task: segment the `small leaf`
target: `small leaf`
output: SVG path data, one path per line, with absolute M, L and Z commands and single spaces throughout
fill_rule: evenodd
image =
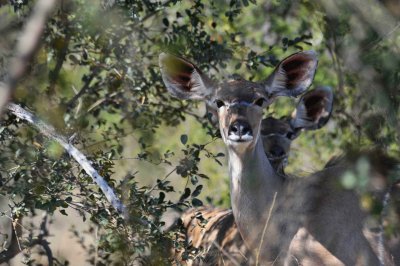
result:
M 217 162 L 220 166 L 223 166 L 221 162 L 217 159 L 214 159 L 216 163 Z
M 162 21 L 165 26 L 168 27 L 169 26 L 169 22 L 167 18 L 164 18 Z
M 192 193 L 191 197 L 192 195 L 192 197 L 196 197 L 201 193 L 203 186 L 204 185 L 198 185 Z
M 202 175 L 201 173 L 197 175 L 200 176 L 202 178 L 209 179 L 209 177 L 207 175 L 203 174 Z
M 196 175 L 192 175 L 191 177 L 191 181 L 192 185 L 196 185 L 198 183 L 198 179 Z
M 192 205 L 195 207 L 203 206 L 203 202 L 200 200 L 196 198 L 193 198 L 192 201 Z
M 68 216 L 68 215 L 64 209 L 63 209 L 59 211 L 61 212 L 60 213 L 66 216 Z
M 80 62 L 76 55 L 71 54 L 70 56 L 69 54 L 69 60 L 70 60 L 75 64 L 79 64 Z
M 183 145 L 185 145 L 186 144 L 188 140 L 188 136 L 185 134 L 184 134 L 180 136 L 180 140 Z
M 160 192 L 159 195 L 158 204 L 164 203 L 163 202 L 165 198 L 165 193 L 164 192 Z
M 181 196 L 179 201 L 183 201 L 184 200 L 190 196 L 191 192 L 190 188 L 185 188 L 184 194 Z

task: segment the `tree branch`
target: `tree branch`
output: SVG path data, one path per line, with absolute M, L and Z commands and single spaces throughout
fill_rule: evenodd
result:
M 21 224 L 17 222 L 13 222 L 13 226 L 11 238 L 11 243 L 7 250 L 0 252 L 0 264 L 8 262 L 10 260 L 26 249 L 31 248 L 37 245 L 41 245 L 44 250 L 48 259 L 48 266 L 54 266 L 53 260 L 54 260 L 52 252 L 48 241 L 45 239 L 49 234 L 46 226 L 47 222 L 47 217 L 48 217 L 47 213 L 44 213 L 40 226 L 40 232 L 36 239 L 29 242 L 29 243 L 22 247 L 19 242 L 18 237 L 22 235 Z
M 59 75 L 66 57 L 67 56 L 69 44 L 72 37 L 72 33 L 70 27 L 68 19 L 64 19 L 65 21 L 66 27 L 66 31 L 63 44 L 62 43 L 62 48 L 58 50 L 57 56 L 56 59 L 56 64 L 53 70 L 50 71 L 49 76 L 49 83 L 50 83 L 49 87 L 49 91 L 53 91 L 57 81 Z
M 6 250 L 0 252 L 0 264 L 8 262 L 10 260 L 20 253 L 23 250 L 20 245 L 18 237 L 20 237 L 22 234 L 21 218 L 14 217 L 12 218 L 11 227 L 11 234 L 10 239 L 11 241 L 9 245 Z
M 0 114 L 8 101 L 19 80 L 24 76 L 28 65 L 32 58 L 35 54 L 39 45 L 40 40 L 47 18 L 52 10 L 56 0 L 39 0 L 36 5 L 30 19 L 26 22 L 26 26 L 20 36 L 16 50 L 16 56 L 12 61 L 9 70 L 8 78 L 6 82 L 0 82 Z
M 33 114 L 16 104 L 10 104 L 7 109 L 13 114 L 19 118 L 24 120 L 31 124 L 35 127 L 43 134 L 59 143 L 81 166 L 85 171 L 93 180 L 100 188 L 103 193 L 106 197 L 109 203 L 121 214 L 125 215 L 125 207 L 113 190 L 107 183 L 104 179 L 93 167 L 90 162 L 83 153 L 82 153 L 71 144 L 67 140 L 65 137 L 57 133 L 53 127 L 40 120 L 40 119 Z
M 76 101 L 90 88 L 90 84 L 97 74 L 98 74 L 99 70 L 98 68 L 97 68 L 92 71 L 92 72 L 86 79 L 84 85 L 78 93 L 67 103 L 67 107 L 68 109 L 72 109 L 74 106 Z

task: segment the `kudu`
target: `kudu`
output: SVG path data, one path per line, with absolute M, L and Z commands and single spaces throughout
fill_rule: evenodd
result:
M 277 174 L 265 154 L 260 134 L 263 109 L 270 104 L 278 96 L 297 96 L 306 90 L 313 80 L 317 64 L 317 57 L 313 51 L 295 53 L 280 62 L 270 77 L 265 81 L 259 83 L 243 80 L 218 84 L 209 79 L 193 64 L 185 59 L 165 54 L 160 54 L 160 64 L 163 80 L 169 92 L 180 99 L 195 99 L 204 100 L 217 107 L 220 131 L 229 154 L 229 170 L 232 211 L 240 233 L 247 246 L 255 253 L 256 262 L 266 263 L 314 265 L 375 265 L 392 263 L 382 244 L 367 232 L 365 225 L 367 214 L 360 206 L 359 198 L 355 191 L 343 189 L 338 185 L 338 179 L 349 169 L 353 167 L 351 162 L 335 164 L 305 178 L 291 178 Z M 315 121 L 327 115 L 326 111 L 313 111 L 312 107 L 306 114 L 311 120 L 303 123 Z M 369 174 L 377 173 L 372 164 Z M 305 101 L 305 106 L 312 105 L 312 101 Z
M 205 256 L 197 256 L 193 264 L 198 265 L 235 265 L 239 264 L 244 265 L 254 264 L 254 258 L 251 253 L 246 247 L 239 233 L 231 210 L 211 207 L 203 207 L 188 210 L 181 216 L 183 236 L 190 248 L 202 253 Z M 328 121 L 326 118 L 306 124 L 302 121 L 306 120 L 307 113 L 302 112 L 304 106 L 310 109 L 310 105 L 305 106 L 304 101 L 316 97 L 313 107 L 326 110 L 330 113 L 332 109 L 332 93 L 330 89 L 325 87 L 321 87 L 314 90 L 310 91 L 303 95 L 298 104 L 298 109 L 293 112 L 292 117 L 286 117 L 279 119 L 268 117 L 262 120 L 261 125 L 261 137 L 263 142 L 264 150 L 272 166 L 277 173 L 284 174 L 284 167 L 286 166 L 292 141 L 299 136 L 302 129 L 308 130 L 320 128 Z M 192 264 L 192 261 L 187 261 L 187 264 Z

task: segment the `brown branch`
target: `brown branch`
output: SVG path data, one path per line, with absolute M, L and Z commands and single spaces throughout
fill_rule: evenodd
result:
M 66 18 L 65 20 L 67 25 L 66 28 L 66 32 L 63 44 L 61 49 L 58 51 L 57 56 L 56 64 L 54 68 L 49 74 L 49 83 L 50 83 L 49 87 L 49 91 L 53 90 L 64 62 L 67 54 L 69 45 L 72 35 L 72 34 L 71 30 L 69 26 L 69 22 Z
M 37 245 L 41 245 L 44 250 L 48 259 L 48 265 L 50 266 L 54 265 L 53 260 L 54 260 L 51 249 L 49 245 L 49 242 L 45 239 L 49 234 L 46 226 L 47 222 L 47 213 L 44 213 L 43 218 L 40 225 L 40 232 L 36 239 L 34 239 L 27 244 L 22 247 L 20 245 L 18 237 L 22 236 L 21 223 L 19 222 L 13 222 L 13 228 L 11 238 L 11 243 L 9 247 L 4 251 L 0 253 L 0 264 L 7 262 L 16 256 L 20 253 L 29 248 L 31 248 Z
M 15 215 L 12 219 L 10 216 L 11 222 L 11 234 L 10 239 L 11 241 L 9 246 L 4 251 L 0 252 L 0 264 L 4 263 L 10 260 L 17 255 L 22 251 L 22 249 L 20 245 L 19 238 L 22 234 L 22 218 L 20 217 L 15 217 Z
M 15 54 L 16 54 L 9 67 L 9 71 L 7 81 L 0 83 L 0 115 L 20 79 L 25 75 L 28 65 L 36 53 L 47 19 L 57 0 L 39 0 L 37 3 L 31 16 L 26 23 L 26 27 L 20 35 Z
M 93 70 L 93 71 L 86 79 L 84 85 L 78 93 L 67 103 L 67 107 L 68 109 L 72 109 L 74 106 L 76 101 L 90 88 L 90 84 L 95 77 L 99 71 L 99 69 L 97 68 Z
M 45 239 L 49 234 L 47 227 L 46 227 L 48 216 L 47 212 L 45 212 L 43 216 L 42 223 L 41 221 L 40 228 L 40 233 L 37 240 L 35 240 L 31 243 L 34 245 L 41 245 L 45 251 L 46 254 L 48 259 L 48 264 L 49 266 L 53 266 L 53 257 L 51 249 L 49 245 L 49 242 L 46 240 Z
M 20 248 L 18 242 L 18 237 L 16 233 L 15 232 L 14 227 L 12 230 L 11 239 L 11 243 L 9 247 L 5 250 L 0 253 L 0 264 L 8 262 L 10 260 L 20 253 L 23 250 L 21 249 Z

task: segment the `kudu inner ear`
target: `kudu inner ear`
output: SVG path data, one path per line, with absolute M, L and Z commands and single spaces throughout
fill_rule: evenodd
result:
M 324 126 L 328 121 L 330 117 L 333 107 L 333 93 L 330 87 L 321 86 L 304 94 L 300 100 L 292 117 L 291 124 L 295 130 L 302 129 L 312 130 L 320 128 Z
M 181 99 L 206 99 L 214 92 L 214 87 L 211 80 L 207 77 L 192 63 L 182 58 L 163 53 L 159 57 L 159 63 L 161 70 L 162 78 L 169 92 L 174 96 Z
M 313 51 L 307 51 L 303 52 L 299 52 L 288 57 L 281 61 L 273 73 L 268 79 L 266 83 L 266 91 L 269 95 L 276 96 L 288 96 L 295 97 L 303 93 L 310 86 L 313 81 L 318 62 L 316 53 Z

